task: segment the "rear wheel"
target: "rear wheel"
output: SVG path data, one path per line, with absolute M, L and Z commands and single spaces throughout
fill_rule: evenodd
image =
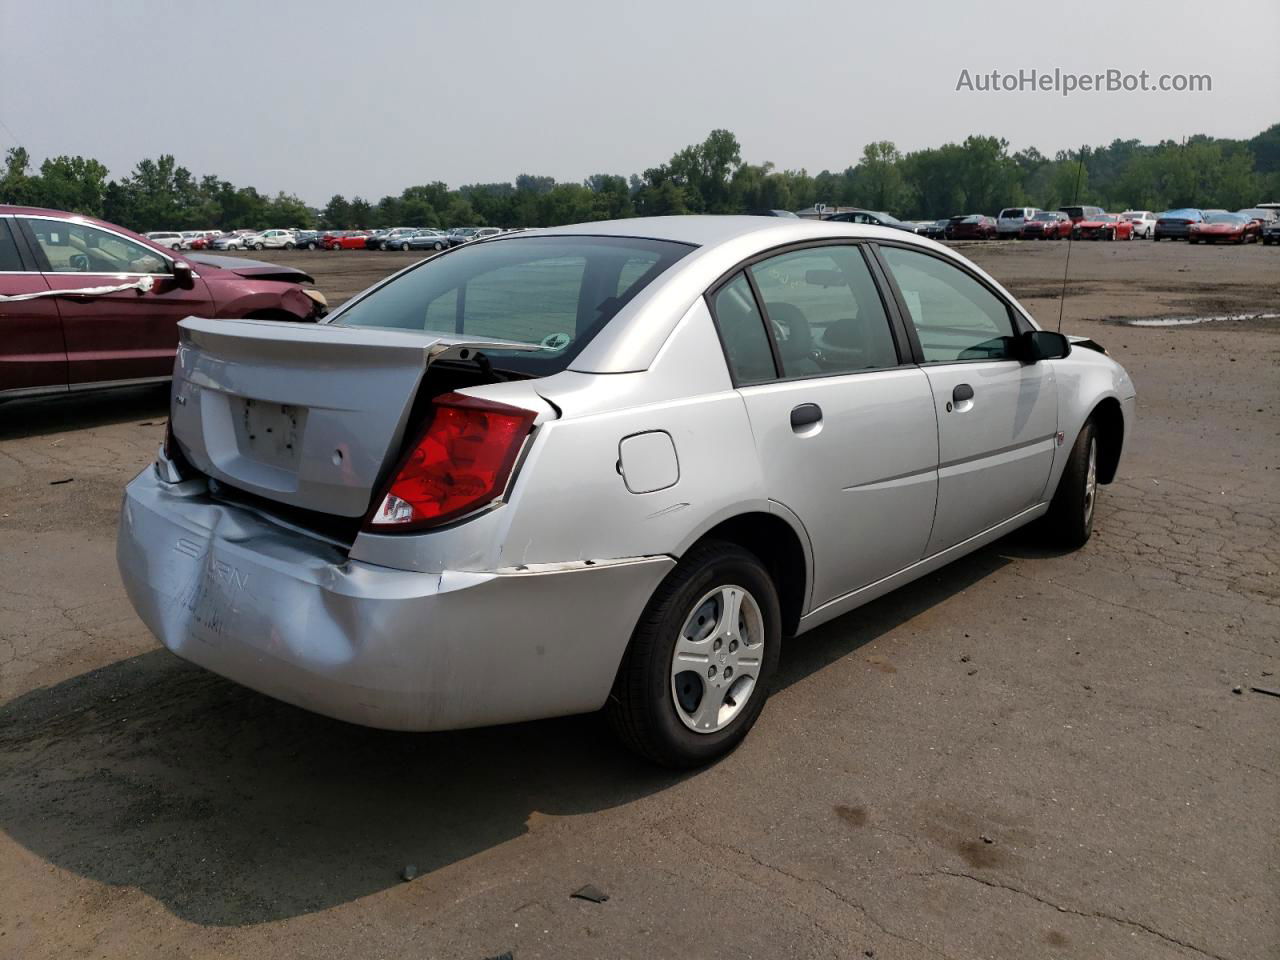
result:
M 433 244 L 433 248 L 435 251 L 439 251 L 443 249 L 443 245 L 439 240 Z
M 1068 457 L 1065 468 L 1044 523 L 1046 535 L 1058 545 L 1073 549 L 1083 546 L 1091 536 L 1098 489 L 1097 475 L 1098 455 L 1097 430 L 1090 420 L 1082 429 Z
M 399 248 L 403 251 L 410 251 L 410 244 L 407 242 L 402 242 Z
M 655 591 L 635 630 L 606 707 L 610 723 L 622 742 L 635 752 L 666 767 L 691 767 L 705 764 L 731 751 L 747 734 L 763 708 L 778 660 L 781 641 L 780 610 L 775 584 L 756 556 L 734 544 L 713 541 L 700 545 L 688 553 Z
M 284 249 L 291 250 L 295 248 L 295 244 L 291 241 L 287 241 L 284 245 Z

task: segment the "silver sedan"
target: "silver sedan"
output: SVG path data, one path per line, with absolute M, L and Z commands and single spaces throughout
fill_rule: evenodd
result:
M 1034 521 L 1045 538 L 1076 548 L 1091 536 L 1098 486 L 1112 481 L 1134 420 L 1135 390 L 1126 372 L 1094 342 L 1043 331 L 1000 285 L 953 250 L 903 231 L 853 224 L 756 217 L 670 217 L 541 229 L 462 246 L 413 266 L 362 293 L 316 326 L 253 320 L 184 320 L 173 380 L 170 430 L 156 461 L 128 486 L 120 529 L 118 562 L 133 605 L 156 636 L 177 655 L 274 697 L 353 723 L 430 731 L 605 709 L 622 740 L 647 757 L 676 767 L 705 763 L 736 746 L 762 713 L 783 643 Z

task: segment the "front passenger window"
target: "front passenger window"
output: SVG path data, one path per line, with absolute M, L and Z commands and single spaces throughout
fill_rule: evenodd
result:
M 962 361 L 1013 358 L 1014 329 L 1009 309 L 1001 299 L 965 272 L 937 257 L 897 247 L 883 246 L 880 251 L 900 289 L 919 339 L 926 363 L 944 363 Z
M 46 220 L 33 218 L 24 220 L 48 262 L 50 271 L 56 273 L 112 273 L 165 274 L 169 272 L 168 262 L 153 250 L 119 236 L 85 224 L 62 220 Z

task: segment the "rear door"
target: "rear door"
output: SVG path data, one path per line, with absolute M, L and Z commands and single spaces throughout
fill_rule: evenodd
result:
M 711 292 L 708 299 L 719 328 L 730 368 L 748 411 L 769 496 L 799 516 L 811 540 L 814 557 L 813 606 L 820 605 L 903 569 L 923 557 L 932 523 L 937 483 L 937 429 L 928 377 L 900 353 L 890 314 L 873 278 L 873 269 L 859 245 L 845 242 L 802 247 L 752 263 Z
M 895 284 L 932 392 L 938 426 L 939 464 L 937 511 L 927 552 L 931 555 L 978 534 L 1040 503 L 1044 495 L 1056 447 L 1057 390 L 1051 363 L 1024 364 L 1014 357 L 1015 315 L 1010 305 L 977 277 L 940 255 L 882 244 L 878 250 Z
M 14 232 L 11 219 L 0 216 L 0 396 L 67 389 L 67 360 L 57 303 L 52 297 L 20 300 L 2 299 L 48 292 L 50 288 L 28 253 L 20 250 L 21 238 Z
M 188 316 L 211 316 L 215 307 L 203 281 L 197 277 L 191 290 L 179 287 L 171 274 L 172 259 L 123 235 L 85 223 L 57 218 L 30 217 L 16 218 L 39 262 L 49 288 L 65 291 L 128 284 L 149 276 L 155 286 L 145 294 L 134 290 L 86 296 L 65 295 L 58 298 L 71 388 L 85 384 L 161 379 L 171 375 L 178 337 L 177 322 Z

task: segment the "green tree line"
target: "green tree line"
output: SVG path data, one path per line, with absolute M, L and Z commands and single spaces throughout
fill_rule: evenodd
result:
M 93 215 L 138 230 L 295 226 L 353 227 L 488 225 L 527 227 L 636 216 L 694 213 L 737 213 L 763 209 L 799 210 L 820 203 L 882 209 L 903 218 L 934 218 L 966 213 L 996 213 L 1001 207 L 1026 205 L 1053 208 L 1072 202 L 1093 203 L 1109 208 L 1167 209 L 1184 206 L 1235 209 L 1280 197 L 1280 122 L 1246 141 L 1198 136 L 1151 145 L 1117 139 L 1107 146 L 1043 155 L 1034 147 L 1012 153 L 1004 138 L 976 135 L 955 143 L 903 153 L 890 141 L 868 143 L 857 162 L 841 171 L 778 170 L 772 163 L 744 162 L 738 139 L 721 128 L 639 175 L 595 174 L 580 182 L 558 182 L 551 177 L 522 174 L 513 182 L 469 184 L 453 189 L 438 181 L 412 186 L 376 201 L 336 194 L 317 212 L 293 194 L 268 195 L 210 175 L 196 177 L 170 155 L 143 160 L 126 176 L 114 180 L 102 162 L 76 155 L 44 159 L 36 173 L 24 148 L 8 149 L 0 182 L 0 203 L 51 207 Z

